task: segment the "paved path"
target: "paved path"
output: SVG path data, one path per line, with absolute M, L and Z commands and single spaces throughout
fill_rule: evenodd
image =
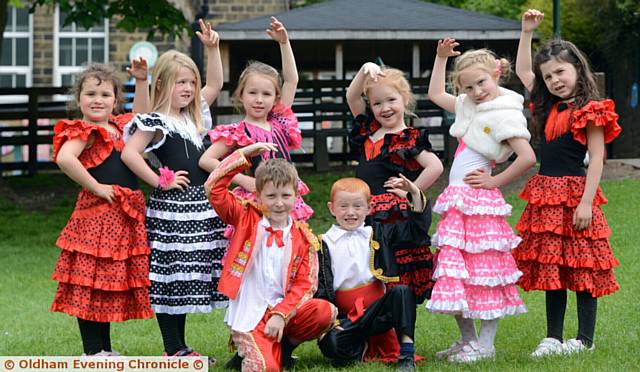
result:
M 630 158 L 626 159 L 608 159 L 607 162 L 610 163 L 618 163 L 622 164 L 629 165 L 635 168 L 640 169 L 640 158 Z

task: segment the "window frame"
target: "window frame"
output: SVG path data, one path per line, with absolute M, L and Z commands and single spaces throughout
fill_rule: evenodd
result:
M 3 36 L 3 43 L 12 42 L 12 65 L 5 66 L 0 64 L 0 74 L 11 74 L 13 75 L 11 88 L 15 88 L 16 75 L 25 75 L 25 87 L 31 87 L 33 79 L 33 14 L 28 15 L 28 31 L 14 31 L 13 27 L 15 24 L 17 7 L 11 6 L 7 6 L 7 12 L 11 12 L 11 23 L 8 23 L 4 26 L 12 28 L 5 28 Z M 18 38 L 27 38 L 28 42 L 28 66 L 15 66 L 16 56 L 15 40 Z

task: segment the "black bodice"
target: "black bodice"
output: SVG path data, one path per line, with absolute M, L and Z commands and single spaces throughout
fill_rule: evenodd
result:
M 96 179 L 99 183 L 106 184 L 113 184 L 135 190 L 139 188 L 138 180 L 134 173 L 121 161 L 121 153 L 114 149 L 109 156 L 102 163 L 95 167 L 88 170 L 92 177 Z
M 204 152 L 206 145 L 200 149 L 190 141 L 183 138 L 177 133 L 171 133 L 166 135 L 166 139 L 162 146 L 152 151 L 158 158 L 162 165 L 167 167 L 174 172 L 181 170 L 187 171 L 190 182 L 190 186 L 196 186 L 203 185 L 209 175 L 208 173 L 199 167 L 198 163 L 201 156 Z
M 587 152 L 587 146 L 575 140 L 572 132 L 568 131 L 562 135 L 550 141 L 544 141 L 540 145 L 540 154 L 541 158 L 539 174 L 547 176 L 559 177 L 564 176 L 585 176 L 586 174 L 584 163 L 584 159 Z M 559 104 L 557 110 L 560 112 L 570 108 L 565 104 Z

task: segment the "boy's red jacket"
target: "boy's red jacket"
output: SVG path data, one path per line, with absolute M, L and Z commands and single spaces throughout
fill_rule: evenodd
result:
M 227 250 L 225 261 L 217 290 L 231 299 L 236 299 L 245 270 L 254 250 L 257 227 L 263 216 L 261 211 L 254 204 L 242 202 L 229 192 L 228 188 L 233 177 L 245 169 L 249 168 L 251 164 L 241 152 L 237 151 L 222 161 L 212 174 L 205 186 L 212 185 L 209 195 L 209 201 L 224 223 L 235 226 L 235 231 Z M 284 300 L 269 311 L 273 314 L 282 315 L 286 321 L 295 314 L 295 310 L 305 302 L 312 297 L 317 287 L 317 276 L 318 268 L 316 251 L 319 247 L 318 241 L 306 224 L 295 221 L 291 229 L 291 258 L 287 266 L 287 281 L 285 285 L 285 295 Z

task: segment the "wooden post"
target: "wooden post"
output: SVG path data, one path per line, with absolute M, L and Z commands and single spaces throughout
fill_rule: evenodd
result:
M 39 92 L 36 88 L 29 91 L 28 116 L 28 175 L 33 176 L 37 173 L 38 163 L 37 155 L 38 137 L 38 106 Z
M 419 43 L 415 42 L 414 44 L 413 42 L 412 55 L 412 77 L 415 78 L 419 78 L 420 76 L 420 47 Z

